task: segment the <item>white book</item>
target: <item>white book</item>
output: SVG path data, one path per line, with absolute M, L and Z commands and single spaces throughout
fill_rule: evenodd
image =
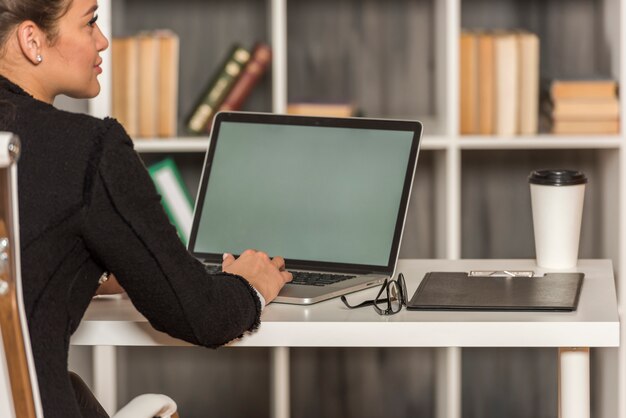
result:
M 518 109 L 519 105 L 518 94 L 518 74 L 519 70 L 518 59 L 518 47 L 517 36 L 513 33 L 505 33 L 495 33 L 494 44 L 495 66 L 495 117 L 494 130 L 496 135 L 509 136 L 517 134 L 518 130 Z

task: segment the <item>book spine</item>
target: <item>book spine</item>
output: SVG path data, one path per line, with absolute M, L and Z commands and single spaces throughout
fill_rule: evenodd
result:
M 212 79 L 199 101 L 196 105 L 186 124 L 189 131 L 196 133 L 202 133 L 210 124 L 212 118 L 228 93 L 229 93 L 242 70 L 244 66 L 250 60 L 250 53 L 241 46 L 235 45 L 228 54 L 227 58 Z
M 570 81 L 562 80 L 554 80 L 550 87 L 550 95 L 553 100 L 564 99 L 592 99 L 613 98 L 617 96 L 617 83 L 612 80 L 600 80 L 596 81 L 574 80 Z
M 162 198 L 162 204 L 171 222 L 176 229 L 181 240 L 187 245 L 192 224 L 193 212 L 192 201 L 182 179 L 182 177 L 173 159 L 168 158 L 149 167 L 148 170 L 158 192 Z
M 618 134 L 619 132 L 620 123 L 618 119 L 613 120 L 603 121 L 586 121 L 576 120 L 572 121 L 564 120 L 553 120 L 552 133 L 557 134 Z
M 547 106 L 553 119 L 574 120 L 611 120 L 619 117 L 619 110 L 620 112 L 619 102 L 617 98 L 611 99 L 583 99 L 579 100 L 573 99 L 565 99 L 557 100 Z
M 128 37 L 126 38 L 113 38 L 112 43 L 112 115 L 115 118 L 123 125 L 129 136 L 134 137 L 138 135 L 138 45 L 136 37 Z
M 505 136 L 510 136 L 515 135 L 518 131 L 518 88 L 518 72 L 519 70 L 518 63 L 517 40 L 515 34 L 509 33 L 496 34 L 494 47 L 495 59 L 495 87 L 496 91 L 495 110 L 495 134 Z
M 177 133 L 178 99 L 179 49 L 179 39 L 177 35 L 170 31 L 160 31 L 157 33 L 160 49 L 159 56 L 160 60 L 159 71 L 159 77 L 160 95 L 158 103 L 158 137 L 174 137 Z
M 139 60 L 138 71 L 139 75 L 138 90 L 139 111 L 138 112 L 138 135 L 141 137 L 154 138 L 157 134 L 157 127 L 159 87 L 158 73 L 159 57 L 159 45 L 158 40 L 150 33 L 146 33 L 138 36 L 139 54 Z
M 494 37 L 490 34 L 483 33 L 478 36 L 478 54 L 479 58 L 478 62 L 479 70 L 478 91 L 479 99 L 479 123 L 478 130 L 481 135 L 490 135 L 494 133 L 494 117 L 495 111 L 494 107 L 495 97 L 495 91 L 494 74 L 495 70 L 494 57 Z
M 220 107 L 220 111 L 238 110 L 250 94 L 252 90 L 262 77 L 266 71 L 271 61 L 271 48 L 265 44 L 257 44 L 253 49 L 249 62 L 247 63 L 238 79 Z
M 519 99 L 518 114 L 518 124 L 519 134 L 526 135 L 536 134 L 538 129 L 539 79 L 539 40 L 536 34 L 529 33 L 518 33 L 519 82 L 518 99 Z
M 472 33 L 462 32 L 460 42 L 460 73 L 459 77 L 460 87 L 460 128 L 461 134 L 476 134 L 478 131 L 478 70 L 477 35 Z

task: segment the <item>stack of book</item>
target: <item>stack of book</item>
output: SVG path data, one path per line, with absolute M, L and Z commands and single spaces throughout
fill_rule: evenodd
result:
M 619 134 L 619 100 L 617 96 L 617 82 L 613 80 L 592 79 L 580 80 L 554 80 L 548 84 L 546 101 L 544 103 L 545 112 L 551 121 L 552 133 L 557 134 Z
M 318 116 L 341 117 L 350 117 L 359 115 L 360 113 L 354 104 L 346 103 L 320 103 L 302 102 L 300 103 L 289 103 L 287 106 L 287 114 L 295 115 Z
M 539 97 L 539 39 L 535 34 L 520 30 L 515 31 L 463 31 L 460 40 L 460 134 L 473 135 L 499 135 L 534 134 L 538 131 Z
M 266 71 L 271 61 L 271 49 L 267 44 L 257 43 L 250 52 L 240 45 L 234 45 L 230 50 L 225 58 L 198 99 L 186 121 L 187 130 L 195 134 L 209 133 L 213 118 L 217 112 L 239 110 L 246 100 L 254 87 L 260 80 Z
M 131 137 L 142 137 L 147 138 L 176 136 L 177 130 L 177 119 L 179 64 L 179 37 L 168 29 L 149 32 L 143 32 L 136 36 L 112 39 L 112 114 L 125 128 Z

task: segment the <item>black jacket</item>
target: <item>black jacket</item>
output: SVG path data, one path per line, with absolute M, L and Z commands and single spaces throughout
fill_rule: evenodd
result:
M 148 318 L 153 327 L 194 344 L 217 347 L 258 326 L 261 306 L 253 288 L 242 277 L 226 274 L 208 275 L 201 264 L 183 246 L 160 204 L 160 198 L 130 139 L 120 124 L 113 119 L 102 120 L 85 115 L 66 112 L 33 98 L 7 79 L 0 76 L 0 130 L 18 134 L 22 143 L 22 154 L 18 163 L 19 205 L 23 286 L 26 312 L 45 418 L 79 418 L 80 414 L 67 373 L 69 340 L 79 323 L 98 285 L 98 280 L 104 271 L 113 272 L 139 311 Z

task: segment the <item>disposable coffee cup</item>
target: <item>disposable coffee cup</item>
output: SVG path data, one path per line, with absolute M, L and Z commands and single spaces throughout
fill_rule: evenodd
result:
M 549 269 L 571 269 L 577 266 L 579 241 L 584 199 L 585 186 L 588 180 L 585 174 L 579 171 L 556 169 L 558 170 L 539 170 L 531 172 L 528 179 L 530 186 L 533 224 L 537 265 Z

